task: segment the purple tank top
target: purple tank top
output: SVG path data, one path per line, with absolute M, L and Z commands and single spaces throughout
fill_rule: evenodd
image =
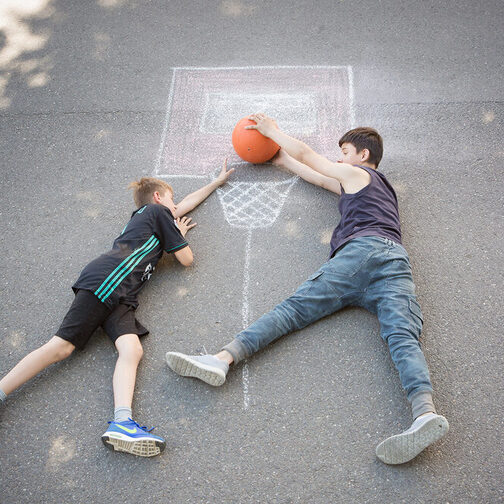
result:
M 367 167 L 359 166 L 371 175 L 371 183 L 353 195 L 344 192 L 343 187 L 338 207 L 342 218 L 334 231 L 331 240 L 331 250 L 330 257 L 332 257 L 339 248 L 353 238 L 364 236 L 377 236 L 387 238 L 401 245 L 401 232 L 398 209 L 397 197 L 395 191 L 382 173 Z

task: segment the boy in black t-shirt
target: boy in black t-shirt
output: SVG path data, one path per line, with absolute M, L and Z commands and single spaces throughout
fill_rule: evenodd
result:
M 46 343 L 23 358 L 0 382 L 0 401 L 4 402 L 9 394 L 50 365 L 66 358 L 77 348 L 82 349 L 96 329 L 101 326 L 114 343 L 118 353 L 113 379 L 114 405 L 114 420 L 101 438 L 108 448 L 145 457 L 157 455 L 165 448 L 165 441 L 132 420 L 132 402 L 137 368 L 143 352 L 139 338 L 149 333 L 135 318 L 135 311 L 138 305 L 137 295 L 151 276 L 163 252 L 172 253 L 183 266 L 190 266 L 193 261 L 193 254 L 185 238 L 186 233 L 196 225 L 185 215 L 207 198 L 215 189 L 227 181 L 233 169 L 228 170 L 226 161 L 220 173 L 214 181 L 187 196 L 176 206 L 173 201 L 173 190 L 167 183 L 147 176 L 130 184 L 137 207 L 130 220 L 121 233 L 115 240 L 112 249 L 87 265 L 73 286 L 75 298 L 56 335 Z

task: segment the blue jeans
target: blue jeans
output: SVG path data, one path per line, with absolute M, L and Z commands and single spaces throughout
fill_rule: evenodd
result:
M 235 363 L 248 357 L 285 334 L 302 328 L 347 306 L 360 306 L 377 315 L 381 329 L 381 336 L 388 345 L 392 359 L 398 371 L 402 385 L 408 395 L 408 399 L 419 392 L 433 392 L 426 362 L 419 343 L 423 320 L 421 310 L 416 298 L 408 255 L 403 247 L 386 238 L 368 236 L 356 238 L 348 242 L 314 274 L 298 288 L 296 292 L 237 335 L 234 341 L 224 347 L 233 356 Z

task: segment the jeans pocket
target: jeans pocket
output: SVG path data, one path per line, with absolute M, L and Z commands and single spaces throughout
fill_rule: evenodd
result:
M 313 281 L 320 277 L 323 273 L 324 272 L 320 270 L 316 270 L 318 271 L 316 272 L 309 277 L 308 278 L 306 281 Z
M 409 308 L 411 313 L 418 319 L 419 319 L 420 325 L 421 327 L 423 324 L 423 317 L 421 309 L 419 304 L 415 299 L 410 297 L 409 300 Z
M 319 269 L 304 281 L 297 289 L 294 295 L 301 296 L 301 297 L 306 296 L 311 293 L 315 289 L 319 289 L 321 286 L 320 278 L 324 272 Z

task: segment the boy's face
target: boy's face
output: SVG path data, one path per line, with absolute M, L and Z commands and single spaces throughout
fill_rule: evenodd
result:
M 177 208 L 173 201 L 173 195 L 170 190 L 167 189 L 164 194 L 165 195 L 162 195 L 158 192 L 155 193 L 155 201 L 169 208 L 173 215 L 175 215 L 176 208 Z M 156 195 L 160 195 L 157 197 L 156 199 Z
M 365 158 L 367 153 L 367 149 L 363 149 L 361 152 L 357 153 L 356 148 L 353 144 L 349 143 L 344 143 L 341 145 L 342 157 L 340 162 L 345 163 L 352 165 L 360 165 L 367 160 Z

